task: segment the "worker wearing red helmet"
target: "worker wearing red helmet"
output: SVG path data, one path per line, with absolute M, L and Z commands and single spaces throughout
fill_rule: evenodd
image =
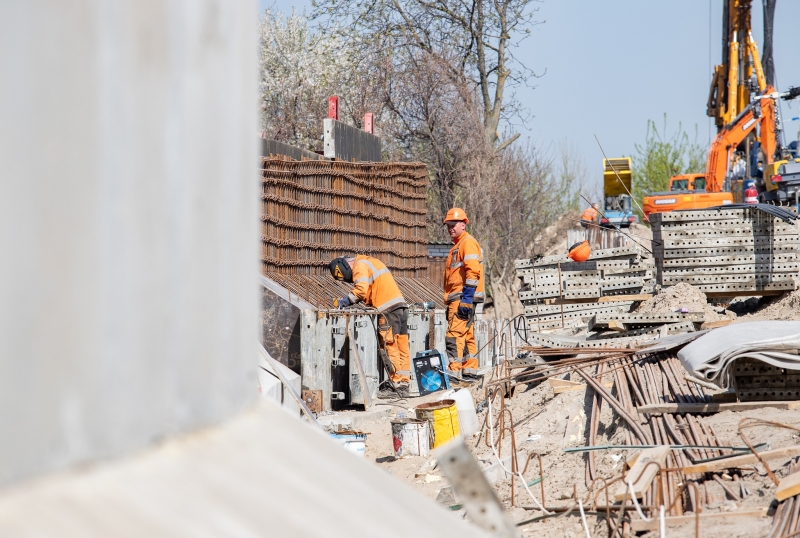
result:
M 445 340 L 447 353 L 450 360 L 449 370 L 478 369 L 477 350 L 474 336 L 473 323 L 476 303 L 481 303 L 485 300 L 484 282 L 483 251 L 473 236 L 466 232 L 466 224 L 470 221 L 462 208 L 451 208 L 444 217 L 444 223 L 454 244 L 450 251 L 445 265 L 444 278 L 444 299 L 447 306 L 447 314 L 448 328 Z
M 332 276 L 337 280 L 354 284 L 351 292 L 337 301 L 338 308 L 344 308 L 362 301 L 369 306 L 378 310 L 378 326 L 381 343 L 384 346 L 395 371 L 391 373 L 391 378 L 400 394 L 407 394 L 410 371 L 410 360 L 408 326 L 408 306 L 388 268 L 378 259 L 358 254 L 355 258 L 341 257 L 330 261 L 329 268 Z

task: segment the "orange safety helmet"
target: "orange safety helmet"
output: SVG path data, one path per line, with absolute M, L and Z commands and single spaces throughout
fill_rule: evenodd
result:
M 569 258 L 576 262 L 583 262 L 589 259 L 591 255 L 591 250 L 587 239 L 575 244 L 569 248 L 568 253 Z
M 448 221 L 463 221 L 466 223 L 470 223 L 464 210 L 457 207 L 449 209 L 442 223 L 446 223 Z

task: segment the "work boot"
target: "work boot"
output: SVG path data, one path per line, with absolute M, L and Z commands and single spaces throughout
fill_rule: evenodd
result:
M 401 382 L 393 384 L 385 380 L 379 387 L 377 398 L 382 399 L 386 399 L 409 398 L 409 384 L 406 382 Z

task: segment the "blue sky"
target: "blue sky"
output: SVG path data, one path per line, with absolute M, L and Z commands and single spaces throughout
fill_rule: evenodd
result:
M 673 131 L 680 121 L 692 137 L 697 125 L 699 143 L 707 144 L 715 129 L 705 113 L 712 68 L 721 61 L 722 0 L 616 0 L 610 3 L 591 0 L 545 0 L 538 4 L 537 20 L 544 22 L 536 26 L 517 54 L 530 67 L 544 76 L 531 82 L 536 88 L 517 87 L 516 95 L 534 117 L 516 129 L 542 147 L 552 147 L 564 140 L 573 144 L 592 178 L 600 181 L 602 156 L 594 138 L 596 133 L 609 157 L 629 155 L 635 151 L 634 144 L 644 141 L 648 119 L 654 119 L 661 127 L 663 114 L 668 114 L 668 130 Z M 800 84 L 800 41 L 796 38 L 800 15 L 800 0 L 777 0 L 774 38 L 776 74 L 780 91 Z M 796 139 L 800 122 L 790 120 L 798 115 L 798 101 L 782 106 L 786 142 Z M 258 0 L 259 11 L 271 6 L 283 11 L 311 11 L 311 1 Z M 760 0 L 753 0 L 753 34 L 762 50 L 762 9 Z

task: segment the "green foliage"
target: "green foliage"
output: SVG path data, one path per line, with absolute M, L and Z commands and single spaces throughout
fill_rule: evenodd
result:
M 642 198 L 650 193 L 668 190 L 670 177 L 678 174 L 689 173 L 702 173 L 705 169 L 706 149 L 697 142 L 697 126 L 695 126 L 695 135 L 692 141 L 679 123 L 676 131 L 672 135 L 668 134 L 666 113 L 663 119 L 663 127 L 659 131 L 654 120 L 648 120 L 646 137 L 643 145 L 635 144 L 636 153 L 632 157 L 632 170 L 633 194 L 640 204 Z

